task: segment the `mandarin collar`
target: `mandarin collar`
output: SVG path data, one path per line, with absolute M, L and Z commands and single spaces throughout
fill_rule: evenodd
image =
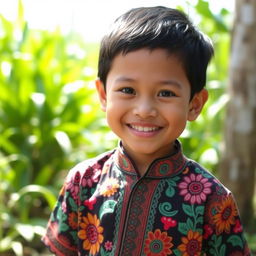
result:
M 181 145 L 177 139 L 175 142 L 175 150 L 173 153 L 162 158 L 155 159 L 150 165 L 146 172 L 143 176 L 150 178 L 165 178 L 176 175 L 184 169 L 188 161 L 186 157 L 183 155 Z M 132 159 L 129 157 L 124 148 L 120 140 L 117 150 L 115 152 L 114 160 L 116 165 L 127 175 L 134 175 L 138 176 L 139 174 Z

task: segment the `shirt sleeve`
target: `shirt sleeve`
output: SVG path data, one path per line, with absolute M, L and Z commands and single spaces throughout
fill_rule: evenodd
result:
M 57 202 L 55 207 L 51 214 L 47 227 L 46 232 L 42 239 L 43 243 L 49 248 L 52 253 L 59 256 L 73 256 L 78 255 L 77 243 L 78 215 L 79 193 L 79 171 L 70 177 L 69 179 L 69 175 L 59 194 Z
M 205 212 L 205 218 L 203 240 L 203 246 L 205 255 L 216 255 L 225 256 L 240 255 L 247 256 L 251 255 L 246 241 L 244 236 L 243 229 L 240 218 L 238 209 L 234 198 L 232 194 L 224 188 L 219 185 L 216 192 L 210 197 L 206 205 Z

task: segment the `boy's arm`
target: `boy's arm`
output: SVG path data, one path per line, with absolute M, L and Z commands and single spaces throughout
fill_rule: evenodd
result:
M 251 255 L 246 241 L 243 233 L 243 229 L 240 218 L 238 209 L 232 193 L 228 192 L 220 192 L 221 190 L 214 193 L 209 199 L 205 211 L 204 233 L 203 236 L 203 250 L 206 255 L 218 255 L 222 256 L 240 255 L 247 256 Z
M 47 226 L 46 234 L 43 236 L 42 240 L 47 247 L 56 255 L 61 256 L 78 256 L 77 243 L 78 214 L 78 195 L 77 190 L 72 179 L 70 181 L 65 183 L 62 188 L 59 195 L 58 200 L 54 209 L 51 214 L 51 216 Z

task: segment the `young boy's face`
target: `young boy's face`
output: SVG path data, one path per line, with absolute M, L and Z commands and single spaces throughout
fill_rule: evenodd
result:
M 110 127 L 117 136 L 121 138 L 123 145 L 130 156 L 135 160 L 140 159 L 141 161 L 165 156 L 172 152 L 174 140 L 178 138 L 185 128 L 187 120 L 191 121 L 196 119 L 207 99 L 207 91 L 203 90 L 195 95 L 191 101 L 190 96 L 191 91 L 189 82 L 181 63 L 178 58 L 173 55 L 168 55 L 164 49 L 158 49 L 151 51 L 147 49 L 141 49 L 129 53 L 125 55 L 119 54 L 113 61 L 110 72 L 107 77 L 106 88 L 106 92 L 100 81 L 97 81 L 96 85 L 100 97 L 102 109 L 106 112 L 107 120 Z

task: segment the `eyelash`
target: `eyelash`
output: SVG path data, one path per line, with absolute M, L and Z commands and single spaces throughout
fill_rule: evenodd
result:
M 175 93 L 169 90 L 163 90 L 159 92 L 158 95 L 158 96 L 163 97 L 175 97 L 176 95 Z M 125 88 L 121 88 L 119 91 L 125 94 L 137 95 L 136 94 L 136 92 L 133 88 L 129 87 L 123 87 Z M 160 94 L 165 94 L 163 95 Z
M 135 95 L 136 94 L 134 89 L 129 87 L 123 87 L 125 88 L 121 88 L 119 91 L 125 94 L 131 94 Z
M 158 96 L 165 97 L 174 97 L 177 95 L 173 92 L 168 90 L 162 90 L 164 91 L 160 91 L 158 95 Z M 161 96 L 162 93 L 166 94 Z M 166 95 L 167 92 L 168 95 Z

